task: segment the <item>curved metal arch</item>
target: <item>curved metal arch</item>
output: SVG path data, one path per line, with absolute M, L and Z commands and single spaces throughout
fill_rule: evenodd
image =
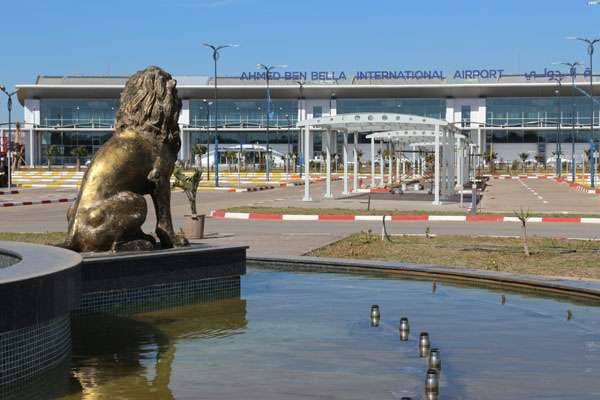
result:
M 326 129 L 350 132 L 372 132 L 404 130 L 433 130 L 437 129 L 446 131 L 450 130 L 455 131 L 455 127 L 444 120 L 407 114 L 387 113 L 348 113 L 309 119 L 296 122 L 296 126 L 300 128 L 308 126 L 324 128 Z

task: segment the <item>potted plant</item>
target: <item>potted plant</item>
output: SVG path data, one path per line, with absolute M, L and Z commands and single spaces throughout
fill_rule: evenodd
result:
M 87 148 L 84 146 L 80 146 L 73 148 L 70 152 L 72 156 L 76 157 L 76 167 L 77 171 L 80 171 L 81 163 L 81 158 L 86 157 L 88 153 Z
M 177 167 L 174 171 L 175 182 L 172 186 L 181 188 L 185 193 L 190 205 L 191 214 L 185 215 L 183 231 L 187 239 L 202 239 L 204 236 L 205 214 L 198 215 L 197 211 L 197 205 L 196 200 L 198 187 L 200 182 L 202 173 L 200 169 L 194 169 L 194 172 L 189 176 L 185 175 L 181 167 Z

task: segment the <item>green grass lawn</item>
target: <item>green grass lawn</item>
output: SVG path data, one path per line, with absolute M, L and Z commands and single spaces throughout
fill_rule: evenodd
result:
M 50 245 L 56 245 L 60 244 L 64 241 L 65 237 L 65 232 L 56 232 L 34 233 L 20 233 L 0 232 L 0 240 L 5 241 L 16 241 L 32 243 Z
M 553 239 L 536 237 L 528 238 L 531 256 L 525 257 L 521 240 L 516 238 L 483 237 L 450 235 L 427 238 L 423 236 L 393 236 L 390 241 L 382 241 L 380 235 L 364 233 L 354 234 L 342 240 L 312 251 L 306 255 L 312 256 L 357 259 L 366 259 L 439 265 L 451 267 L 461 267 L 514 273 L 589 279 L 600 279 L 600 241 Z

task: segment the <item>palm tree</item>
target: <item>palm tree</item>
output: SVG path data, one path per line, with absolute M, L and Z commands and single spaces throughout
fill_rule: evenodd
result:
M 45 150 L 45 154 L 47 157 L 48 166 L 48 170 L 52 169 L 51 168 L 51 165 L 52 159 L 58 155 L 59 155 L 60 151 L 58 145 L 49 145 Z
M 495 161 L 497 158 L 497 153 L 495 152 L 490 151 L 485 153 L 484 158 L 487 163 L 490 164 L 490 172 L 493 174 L 495 171 Z
M 529 154 L 527 153 L 520 153 L 519 156 L 522 161 L 522 166 L 523 172 L 525 172 L 526 162 L 529 157 Z
M 364 154 L 363 150 L 357 149 L 357 159 L 358 165 L 357 170 L 360 172 L 361 159 Z
M 87 148 L 84 146 L 80 146 L 73 148 L 70 153 L 72 156 L 76 157 L 76 167 L 77 171 L 80 171 L 81 162 L 81 158 L 86 157 L 88 154 Z
M 538 153 L 534 158 L 538 164 L 542 164 L 545 170 L 546 164 L 546 157 L 542 154 Z
M 236 153 L 233 151 L 228 150 L 230 151 L 224 151 L 224 155 L 226 163 L 228 166 L 229 171 L 231 171 L 232 167 L 230 163 L 230 160 L 236 159 L 235 158 Z
M 529 209 L 525 211 L 521 208 L 519 212 L 515 211 L 514 213 L 515 215 L 521 223 L 522 237 L 522 242 L 525 256 L 529 257 L 530 255 L 528 244 L 527 229 L 527 223 L 531 215 Z
M 193 155 L 199 155 L 200 159 L 199 166 L 201 172 L 202 170 L 202 162 L 201 160 L 202 156 L 208 152 L 208 149 L 206 145 L 200 144 L 196 144 L 192 147 L 191 151 Z

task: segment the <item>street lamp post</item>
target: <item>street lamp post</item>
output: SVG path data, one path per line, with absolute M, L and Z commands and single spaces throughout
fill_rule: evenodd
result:
M 571 76 L 571 89 L 572 107 L 571 124 L 572 122 L 571 139 L 572 148 L 571 155 L 571 173 L 572 183 L 575 183 L 576 179 L 576 173 L 575 150 L 575 118 L 576 114 L 575 93 L 575 85 L 577 73 L 577 66 L 582 65 L 576 61 L 574 62 L 563 62 L 558 64 L 564 65 L 569 67 L 569 73 Z
M 288 65 L 272 65 L 268 66 L 264 64 L 257 64 L 257 68 L 265 70 L 266 80 L 266 99 L 267 103 L 266 116 L 266 175 L 266 181 L 269 182 L 270 178 L 270 160 L 269 137 L 269 133 L 270 117 L 271 109 L 270 82 L 270 75 L 272 70 L 276 68 L 286 68 Z
M 212 57 L 214 61 L 214 104 L 215 134 L 215 150 L 214 157 L 215 179 L 215 187 L 219 187 L 219 152 L 218 147 L 219 143 L 218 134 L 218 88 L 217 67 L 217 63 L 220 55 L 219 50 L 230 47 L 239 47 L 235 44 L 218 45 L 214 45 L 206 43 L 203 43 L 203 46 L 210 48 L 212 51 Z
M 561 112 L 561 99 L 560 95 L 562 86 L 563 75 L 558 76 L 553 78 L 557 83 L 558 87 L 555 91 L 557 98 L 557 108 L 558 112 L 557 121 L 556 144 L 556 175 L 559 179 L 562 174 L 562 168 L 561 145 L 560 141 L 562 117 Z
M 7 154 L 8 170 L 7 185 L 9 190 L 11 189 L 12 183 L 12 125 L 11 115 L 12 111 L 12 98 L 17 92 L 16 90 L 9 93 L 6 89 L 4 85 L 0 85 L 0 91 L 6 94 L 8 98 L 7 102 L 8 116 L 8 149 Z
M 203 102 L 206 108 L 206 112 L 207 134 L 206 151 L 207 159 L 207 183 L 210 179 L 210 150 L 209 152 L 210 146 L 210 107 L 213 103 L 206 100 L 208 99 L 203 99 Z
M 590 137 L 591 135 L 590 143 L 591 141 L 590 152 L 591 159 L 590 166 L 590 184 L 592 188 L 595 188 L 595 151 L 594 124 L 594 111 L 593 86 L 593 61 L 594 45 L 599 42 L 600 42 L 600 38 L 589 39 L 589 38 L 572 37 L 568 39 L 578 40 L 583 42 L 587 44 L 587 49 L 589 57 L 590 67 L 590 80 L 591 112 L 591 121 L 590 125 L 591 131 Z
M 303 160 L 307 157 L 304 153 L 304 149 L 303 140 L 302 130 L 300 130 L 298 134 L 298 139 L 299 173 L 300 179 L 302 179 L 303 167 Z M 303 90 L 304 85 L 304 81 L 298 81 L 296 82 L 299 86 L 299 107 L 302 107 L 303 110 L 305 106 Z M 298 120 L 302 119 L 299 115 Z M 302 113 L 302 110 L 299 111 Z
M 287 119 L 287 165 L 287 172 L 289 176 L 290 170 L 291 148 L 290 128 L 291 126 L 290 118 L 289 114 L 285 114 L 285 118 Z

